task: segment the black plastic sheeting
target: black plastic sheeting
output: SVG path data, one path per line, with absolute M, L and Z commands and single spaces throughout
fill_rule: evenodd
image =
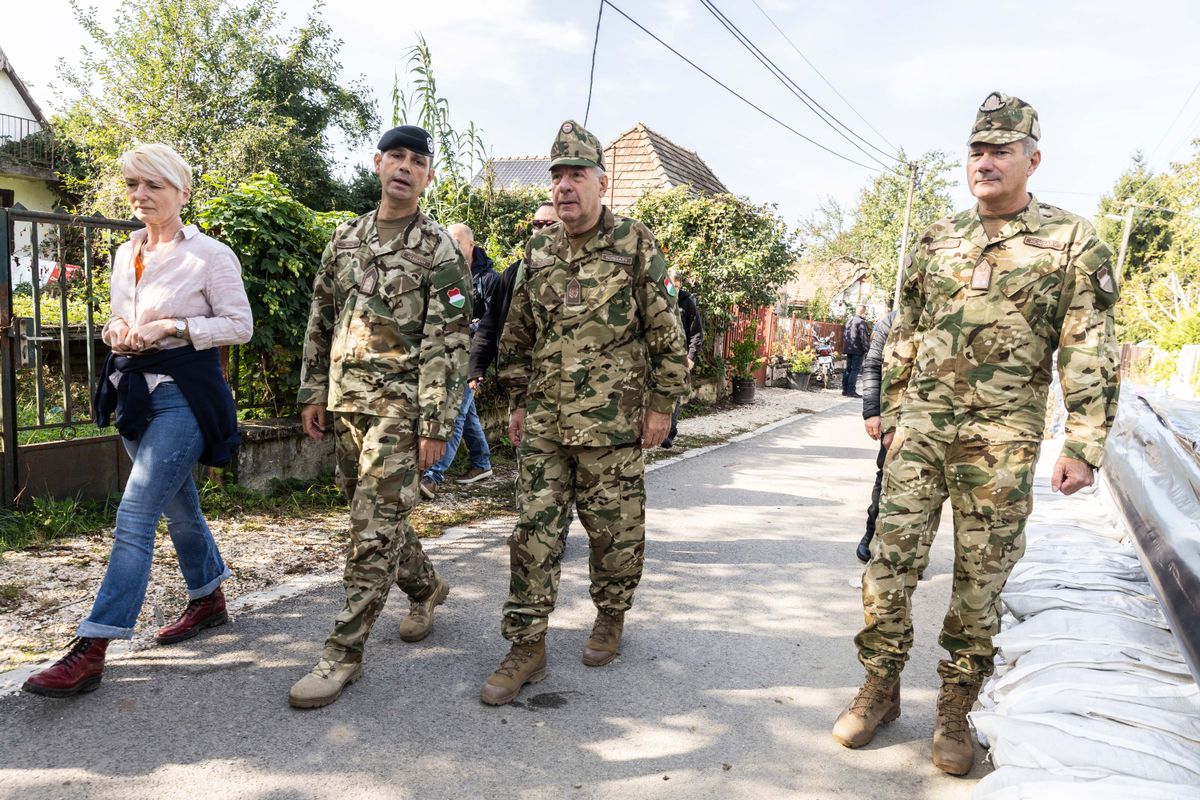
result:
M 1200 402 L 1152 397 L 1135 388 L 1126 387 L 1122 394 L 1119 413 L 1107 443 L 1104 474 L 1109 489 L 1132 534 L 1147 573 L 1194 678 L 1200 683 Z

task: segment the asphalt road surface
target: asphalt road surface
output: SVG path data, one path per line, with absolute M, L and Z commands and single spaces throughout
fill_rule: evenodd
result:
M 62 702 L 25 695 L 0 698 L 0 798 L 244 798 L 256 800 L 303 798 L 720 798 L 724 800 L 779 798 L 967 798 L 983 766 L 966 778 L 946 777 L 930 764 L 936 688 L 937 634 L 949 595 L 952 546 L 944 528 L 915 599 L 917 641 L 903 683 L 903 714 L 862 751 L 844 750 L 828 731 L 862 679 L 851 639 L 863 620 L 857 581 L 862 569 L 854 557 L 873 478 L 875 446 L 863 433 L 858 403 L 849 401 L 759 435 L 656 470 L 648 476 L 648 540 L 645 576 L 627 620 L 622 656 L 605 668 L 587 669 L 579 659 L 594 613 L 587 592 L 587 538 L 577 523 L 568 540 L 559 600 L 548 638 L 549 676 L 508 707 L 490 708 L 478 702 L 480 685 L 508 649 L 499 632 L 499 611 L 507 590 L 507 520 L 496 521 L 429 550 L 453 588 L 429 638 L 418 644 L 401 643 L 396 628 L 408 604 L 395 592 L 368 645 L 364 677 L 329 708 L 299 712 L 286 705 L 288 687 L 311 667 L 342 599 L 339 586 L 328 584 L 236 617 L 231 624 L 176 646 L 151 648 L 111 660 L 98 692 Z

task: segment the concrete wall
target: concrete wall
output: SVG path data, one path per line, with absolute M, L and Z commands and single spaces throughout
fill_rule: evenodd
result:
M 324 473 L 331 473 L 335 467 L 333 437 L 329 434 L 319 443 L 304 435 L 298 419 L 276 419 L 244 422 L 239 426 L 244 442 L 237 455 L 237 480 L 239 484 L 258 491 L 269 492 L 272 488 L 272 481 L 278 479 L 313 479 Z

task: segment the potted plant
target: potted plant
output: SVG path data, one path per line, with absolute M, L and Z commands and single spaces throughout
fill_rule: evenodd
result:
M 747 327 L 742 336 L 731 345 L 729 362 L 732 373 L 733 389 L 731 399 L 736 404 L 749 404 L 753 402 L 755 389 L 754 370 L 761 365 L 763 360 L 757 356 L 758 344 L 754 327 Z
M 787 379 L 789 388 L 804 390 L 808 389 L 811 380 L 812 366 L 815 360 L 815 352 L 807 347 L 801 347 L 793 352 L 789 363 Z

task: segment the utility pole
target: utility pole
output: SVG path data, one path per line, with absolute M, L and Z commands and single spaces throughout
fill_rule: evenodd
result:
M 899 249 L 897 271 L 893 301 L 893 309 L 898 308 L 901 288 L 904 272 L 904 268 L 908 247 L 908 241 L 912 206 L 916 182 L 917 166 L 915 162 L 909 162 L 909 180 L 903 226 L 903 231 Z
M 1135 205 L 1132 199 L 1127 201 L 1127 207 L 1123 222 L 1123 232 L 1118 255 L 1118 261 L 1115 272 L 1114 280 L 1118 287 L 1122 281 L 1123 271 L 1133 224 L 1133 218 L 1135 209 Z

